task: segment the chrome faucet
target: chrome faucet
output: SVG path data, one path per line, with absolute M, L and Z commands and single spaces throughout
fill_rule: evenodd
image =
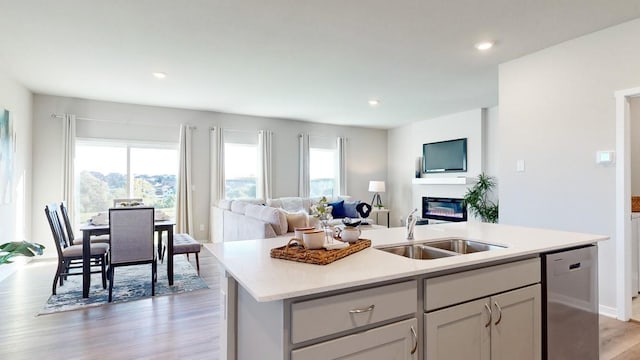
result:
M 418 210 L 417 208 L 412 211 L 411 211 L 407 217 L 406 222 L 406 229 L 407 235 L 406 239 L 409 240 L 414 240 L 414 232 L 415 226 L 418 220 L 416 215 L 414 215 Z

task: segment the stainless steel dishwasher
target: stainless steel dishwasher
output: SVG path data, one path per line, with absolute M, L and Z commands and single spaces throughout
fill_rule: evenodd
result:
M 576 359 L 586 360 L 599 358 L 599 341 L 597 247 L 593 245 L 585 247 L 543 255 L 543 340 L 543 358 L 551 360 Z

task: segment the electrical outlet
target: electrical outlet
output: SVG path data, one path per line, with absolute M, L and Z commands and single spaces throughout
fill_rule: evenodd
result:
M 204 231 L 204 224 L 200 224 L 200 225 L 199 228 L 200 226 L 200 231 Z

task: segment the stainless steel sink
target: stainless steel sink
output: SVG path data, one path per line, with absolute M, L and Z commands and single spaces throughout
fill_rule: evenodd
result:
M 395 246 L 383 248 L 378 248 L 381 250 L 398 255 L 414 259 L 421 259 L 425 260 L 430 259 L 435 259 L 457 255 L 457 254 L 445 251 L 438 249 L 420 245 L 403 245 L 399 246 Z
M 461 239 L 455 238 L 457 239 L 449 239 L 423 243 L 425 246 L 432 247 L 449 251 L 455 252 L 459 254 L 465 254 L 485 251 L 506 248 L 503 246 L 492 244 L 483 243 L 471 240 Z
M 453 238 L 433 241 L 416 243 L 405 245 L 401 245 L 377 248 L 380 250 L 409 258 L 427 260 L 447 257 L 505 248 L 504 246 L 479 242 L 460 238 Z

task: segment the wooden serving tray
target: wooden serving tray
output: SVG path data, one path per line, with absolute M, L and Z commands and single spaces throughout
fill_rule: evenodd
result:
M 271 249 L 270 254 L 271 258 L 276 258 L 313 264 L 324 265 L 328 264 L 371 246 L 371 240 L 365 239 L 360 239 L 353 243 L 350 243 L 348 247 L 341 249 L 329 250 L 323 249 L 306 249 L 300 239 L 292 238 L 287 245 Z

